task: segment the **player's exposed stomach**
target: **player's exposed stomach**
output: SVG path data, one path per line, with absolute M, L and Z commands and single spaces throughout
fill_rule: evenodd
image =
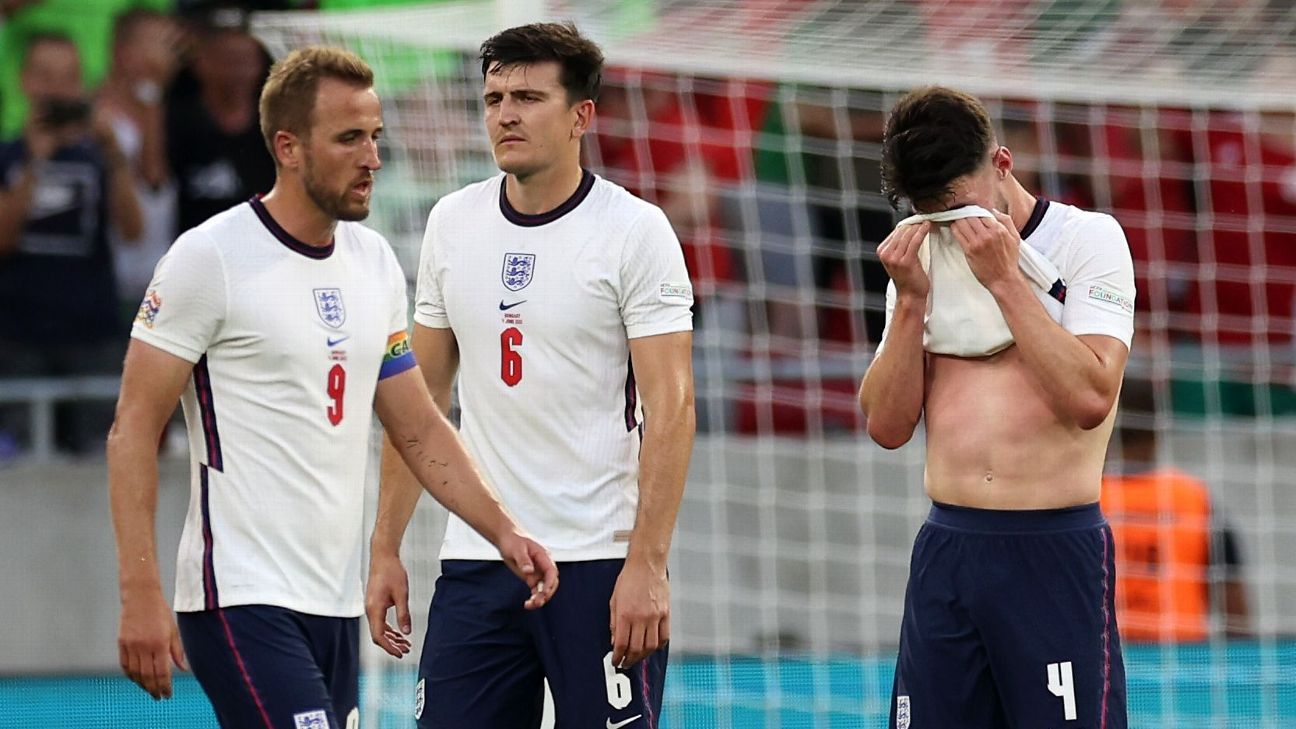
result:
M 929 496 L 937 501 L 966 506 L 997 509 L 1047 509 L 1097 502 L 1105 453 L 1114 418 L 1111 414 L 1101 426 L 1088 431 L 1061 422 L 1050 408 L 1045 393 L 1028 370 L 1015 346 L 990 357 L 975 360 L 933 355 L 927 369 L 927 389 L 924 415 L 927 441 L 925 485 Z

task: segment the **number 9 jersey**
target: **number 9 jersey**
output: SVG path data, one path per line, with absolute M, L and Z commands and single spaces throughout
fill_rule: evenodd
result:
M 319 616 L 356 617 L 364 612 L 361 585 L 364 486 L 376 381 L 414 366 L 407 339 L 406 281 L 385 239 L 358 223 L 340 222 L 328 247 L 313 247 L 295 239 L 275 222 L 261 202 L 256 199 L 219 214 L 181 236 L 159 263 L 132 330 L 132 337 L 195 364 L 182 401 L 190 442 L 191 494 L 177 565 L 175 610 L 187 612 L 251 604 L 268 604 Z
M 575 194 L 549 213 L 528 216 L 513 209 L 505 194 L 504 173 L 446 196 L 431 211 L 423 245 L 413 320 L 424 327 L 453 329 L 460 355 L 458 390 L 464 442 L 507 508 L 559 562 L 625 558 L 638 503 L 640 427 L 643 419 L 629 357 L 630 339 L 692 330 L 693 296 L 679 242 L 661 209 L 586 171 Z M 444 559 L 499 560 L 497 550 L 452 514 L 440 556 Z

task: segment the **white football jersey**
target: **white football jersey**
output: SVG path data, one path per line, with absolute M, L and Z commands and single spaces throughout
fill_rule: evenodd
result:
M 425 327 L 452 328 L 461 354 L 458 382 L 462 437 L 490 483 L 519 522 L 561 561 L 624 558 L 637 511 L 641 412 L 629 358 L 629 339 L 692 330 L 692 293 L 679 242 L 661 209 L 586 171 L 578 191 L 557 209 L 542 215 L 523 215 L 512 208 L 503 194 L 505 175 L 466 187 L 440 200 L 430 214 L 420 262 L 414 320 Z M 452 514 L 441 552 L 441 559 L 498 560 L 496 549 Z
M 1129 347 L 1133 339 L 1135 300 L 1136 295 L 1132 258 L 1126 238 L 1120 224 L 1111 216 L 1038 197 L 1036 207 L 1021 234 L 1022 242 L 1045 256 L 1057 269 L 1060 279 L 1049 292 L 1036 288 L 1035 293 L 1053 320 L 1073 335 L 1106 335 L 1119 340 Z M 894 281 L 888 283 L 886 294 L 886 321 L 888 330 L 896 304 L 897 292 Z
M 190 440 L 191 496 L 177 564 L 175 610 L 185 612 L 249 604 L 270 604 L 314 615 L 352 617 L 363 614 L 361 578 L 364 485 L 376 381 L 414 366 L 408 344 L 405 279 L 385 239 L 359 223 L 339 222 L 330 247 L 311 247 L 291 237 L 256 199 L 217 215 L 181 236 L 159 263 L 132 330 L 133 337 L 196 364 L 182 400 Z

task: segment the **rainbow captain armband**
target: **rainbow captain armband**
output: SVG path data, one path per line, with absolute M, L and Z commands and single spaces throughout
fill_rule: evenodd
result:
M 401 330 L 390 335 L 387 342 L 378 378 L 383 379 L 400 373 L 413 367 L 416 363 L 410 344 L 408 332 Z

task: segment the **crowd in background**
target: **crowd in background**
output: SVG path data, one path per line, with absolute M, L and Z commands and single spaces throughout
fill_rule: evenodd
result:
M 115 373 L 127 330 L 156 262 L 179 232 L 270 187 L 274 169 L 260 136 L 255 99 L 271 59 L 247 30 L 248 11 L 389 4 L 403 0 L 331 0 L 232 4 L 202 0 L 6 0 L 1 4 L 0 175 L 4 190 L 0 221 L 0 378 Z M 773 358 L 871 349 L 882 335 L 887 277 L 874 252 L 898 219 L 881 190 L 879 167 L 882 122 L 895 94 L 612 68 L 607 77 L 587 155 L 590 167 L 664 208 L 680 236 L 696 289 L 700 326 L 727 329 L 751 340 L 753 354 Z M 1293 297 L 1296 293 L 1296 114 L 1075 105 L 988 98 L 1023 184 L 1051 199 L 1112 212 L 1124 225 L 1136 262 L 1141 350 L 1191 343 L 1241 353 L 1241 370 L 1176 390 L 1175 407 L 1241 414 L 1296 411 L 1292 382 Z M 822 377 L 811 386 L 837 394 L 823 399 L 794 377 L 781 384 L 801 416 L 763 424 L 778 429 L 803 430 L 806 418 L 796 399 L 816 396 L 834 427 L 858 429 L 854 374 Z M 110 415 L 103 406 L 68 404 L 59 419 L 59 446 L 70 452 L 97 452 Z M 24 407 L 0 406 L 0 455 L 22 447 L 27 427 Z M 740 412 L 736 428 L 758 431 L 762 425 Z

